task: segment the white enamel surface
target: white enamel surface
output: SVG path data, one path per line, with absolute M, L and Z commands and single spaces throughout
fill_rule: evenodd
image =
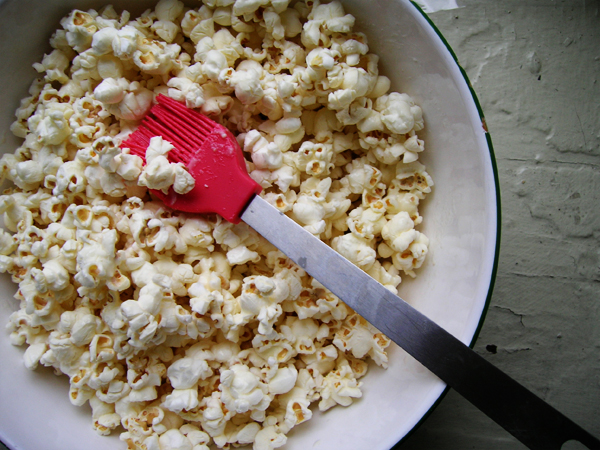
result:
M 401 292 L 402 297 L 465 342 L 470 344 L 484 311 L 493 269 L 496 240 L 496 192 L 490 154 L 475 103 L 457 65 L 439 37 L 413 5 L 405 1 L 344 0 L 348 12 L 357 16 L 357 27 L 368 35 L 370 47 L 380 56 L 380 70 L 392 79 L 394 89 L 409 93 L 425 111 L 426 129 L 422 135 L 427 145 L 423 159 L 435 181 L 435 188 L 421 211 L 425 219 L 422 229 L 431 240 L 429 260 L 415 281 L 405 278 Z M 286 449 L 388 449 L 413 428 L 437 400 L 446 386 L 395 346 L 390 351 L 390 367 L 385 371 L 374 366 L 364 380 L 364 396 L 350 408 L 337 407 L 323 414 L 316 412 L 312 420 L 294 429 L 290 434 Z M 1 331 L 0 339 L 0 440 L 15 450 L 58 450 L 84 447 L 89 450 L 126 448 L 117 436 L 99 437 L 91 428 L 90 409 L 73 407 L 67 399 L 68 379 L 55 377 L 49 370 L 28 371 L 22 364 L 23 349 L 10 346 L 7 333 Z M 0 92 L 0 152 L 13 151 L 17 143 L 8 130 L 14 111 L 35 74 L 30 63 L 41 59 L 51 32 L 57 27 L 60 17 L 74 6 L 84 9 L 101 4 L 97 2 L 55 1 L 51 2 L 6 0 L 0 6 L 0 53 L 3 57 L 0 72 L 3 88 Z M 0 321 L 3 325 L 16 305 L 12 297 L 16 288 L 5 275 L 0 280 L 3 296 L 0 306 Z M 133 2 L 115 2 L 114 6 L 130 8 Z M 142 3 L 135 2 L 138 13 Z

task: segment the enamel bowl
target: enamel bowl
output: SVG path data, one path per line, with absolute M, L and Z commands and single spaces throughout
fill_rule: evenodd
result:
M 413 4 L 405 0 L 345 0 L 346 10 L 357 18 L 356 27 L 367 34 L 371 50 L 380 56 L 380 71 L 392 80 L 392 89 L 410 94 L 424 111 L 426 129 L 420 134 L 427 145 L 422 158 L 436 185 L 421 209 L 424 220 L 421 228 L 430 239 L 430 255 L 414 281 L 404 277 L 400 294 L 407 301 L 468 345 L 473 342 L 482 323 L 494 280 L 499 239 L 499 195 L 493 152 L 477 100 L 450 48 L 425 15 Z M 391 345 L 389 369 L 372 367 L 363 382 L 363 397 L 349 408 L 337 407 L 323 413 L 315 412 L 313 419 L 293 429 L 285 449 L 389 449 L 419 424 L 442 396 L 446 386 L 401 349 Z M 43 367 L 31 373 L 22 364 L 23 349 L 11 346 L 6 332 L 2 331 L 0 337 L 0 440 L 11 449 L 27 450 L 84 448 L 91 450 L 127 448 L 115 432 L 111 437 L 100 437 L 92 430 L 90 407 L 73 407 L 68 400 L 68 378 L 55 376 Z M 98 8 L 107 3 L 97 0 L 29 0 L 0 0 L 0 78 L 3 87 L 0 93 L 0 152 L 12 152 L 19 144 L 9 131 L 14 112 L 36 74 L 31 65 L 49 51 L 48 39 L 61 20 L 72 8 L 84 9 Z M 5 324 L 16 305 L 13 295 L 16 290 L 8 275 L 1 277 L 0 323 Z M 137 15 L 156 2 L 129 0 L 112 2 L 116 9 L 124 8 Z

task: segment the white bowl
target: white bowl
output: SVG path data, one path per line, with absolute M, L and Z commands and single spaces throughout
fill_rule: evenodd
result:
M 471 344 L 481 326 L 491 292 L 496 267 L 499 238 L 499 199 L 497 178 L 491 145 L 476 98 L 448 46 L 423 13 L 407 0 L 344 0 L 345 9 L 357 18 L 357 28 L 367 34 L 371 49 L 380 56 L 380 71 L 391 79 L 393 89 L 410 94 L 423 109 L 427 128 L 422 132 L 427 148 L 422 158 L 435 182 L 434 190 L 425 203 L 423 231 L 431 240 L 429 258 L 416 280 L 402 282 L 401 296 L 465 343 Z M 349 408 L 337 407 L 322 414 L 317 411 L 312 420 L 293 429 L 285 449 L 388 449 L 408 434 L 428 413 L 443 393 L 445 385 L 399 348 L 391 346 L 389 369 L 372 368 L 364 381 L 364 396 Z M 67 398 L 68 382 L 67 377 L 56 377 L 46 369 L 29 372 L 22 364 L 23 349 L 11 346 L 4 332 L 0 339 L 0 439 L 11 449 L 33 450 L 42 448 L 46 450 L 84 448 L 91 450 L 126 448 L 115 433 L 110 437 L 100 437 L 92 429 L 89 407 L 73 407 Z M 19 143 L 8 130 L 20 98 L 24 97 L 36 72 L 30 67 L 49 50 L 48 39 L 62 17 L 72 8 L 86 9 L 106 4 L 100 1 L 52 0 L 6 0 L 0 3 L 0 81 L 0 152 L 12 152 Z M 0 306 L 0 323 L 4 324 L 17 305 L 12 296 L 16 289 L 7 275 L 0 279 L 3 296 Z M 112 1 L 116 7 L 139 13 L 154 1 Z

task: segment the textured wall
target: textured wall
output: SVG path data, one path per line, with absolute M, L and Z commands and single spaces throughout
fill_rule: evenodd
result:
M 502 241 L 498 276 L 489 312 L 475 350 L 595 435 L 600 436 L 600 85 L 600 1 L 534 1 L 458 0 L 459 8 L 430 14 L 431 18 L 451 45 L 468 74 L 481 103 L 495 148 L 502 195 Z M 455 393 L 451 391 L 429 418 L 400 448 L 404 450 L 497 449 L 514 449 L 526 448 Z

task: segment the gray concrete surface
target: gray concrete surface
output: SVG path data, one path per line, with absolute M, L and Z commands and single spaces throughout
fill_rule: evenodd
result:
M 498 276 L 488 315 L 475 348 L 482 355 L 595 435 L 600 437 L 600 203 L 600 17 L 598 1 L 508 0 L 458 0 L 459 9 L 431 13 L 430 17 L 450 44 L 468 75 L 479 98 L 495 148 L 502 195 L 502 240 Z M 400 450 L 517 450 L 525 447 L 451 390 L 424 424 L 400 446 Z

